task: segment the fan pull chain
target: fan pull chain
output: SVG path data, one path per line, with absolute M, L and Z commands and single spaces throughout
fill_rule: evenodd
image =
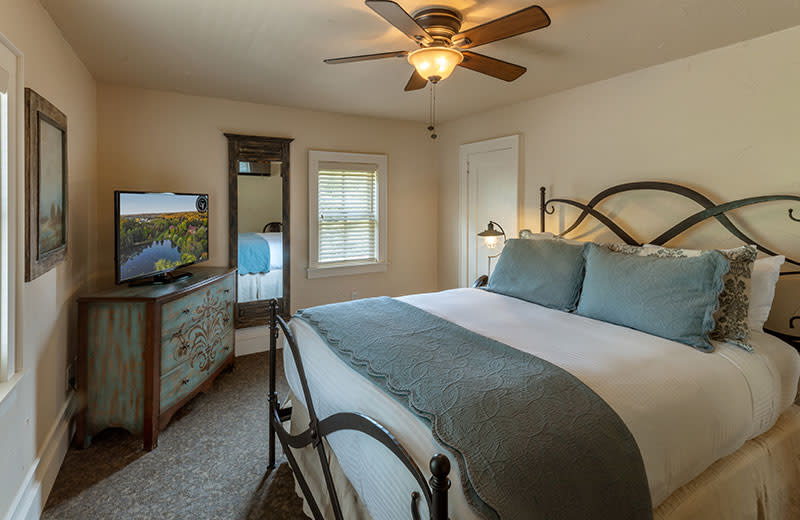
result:
M 430 92 L 429 115 L 429 125 L 427 128 L 431 133 L 430 137 L 435 140 L 438 136 L 435 132 L 436 114 L 435 110 L 436 96 L 436 83 L 430 82 Z

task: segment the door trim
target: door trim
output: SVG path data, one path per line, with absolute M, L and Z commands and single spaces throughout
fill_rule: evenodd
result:
M 458 213 L 459 257 L 458 275 L 459 287 L 470 287 L 473 281 L 468 279 L 468 261 L 467 257 L 469 236 L 467 238 L 469 213 L 468 188 L 468 158 L 470 154 L 506 149 L 511 149 L 515 151 L 517 176 L 518 182 L 522 179 L 520 172 L 520 134 L 513 135 L 460 145 L 459 151 L 459 209 Z M 519 200 L 517 206 L 517 228 L 519 225 Z M 522 186 L 518 186 L 518 197 L 522 191 Z

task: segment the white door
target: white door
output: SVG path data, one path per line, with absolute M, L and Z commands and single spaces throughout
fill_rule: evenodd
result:
M 19 138 L 21 112 L 21 79 L 17 73 L 22 54 L 0 34 L 0 382 L 11 379 L 20 360 L 15 360 L 14 325 L 15 241 L 15 214 L 16 176 L 19 171 L 20 148 L 23 140 Z
M 505 231 L 507 238 L 516 238 L 519 228 L 519 136 L 515 135 L 496 139 L 463 145 L 460 150 L 460 196 L 461 249 L 460 282 L 461 286 L 470 286 L 480 274 L 489 274 L 489 258 L 502 252 L 503 242 L 502 237 L 495 248 L 488 248 L 484 240 L 476 235 L 486 229 L 489 221 L 496 222 Z M 495 257 L 491 262 L 492 269 L 496 263 Z

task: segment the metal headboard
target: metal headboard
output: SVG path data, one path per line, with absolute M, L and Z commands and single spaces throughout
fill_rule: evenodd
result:
M 547 199 L 545 186 L 540 188 L 540 230 L 545 233 L 546 216 L 555 213 L 554 204 L 563 204 L 577 208 L 582 211 L 572 224 L 558 235 L 563 237 L 574 230 L 589 216 L 593 217 L 627 244 L 640 246 L 644 243 L 663 245 L 700 223 L 712 218 L 716 219 L 729 232 L 744 243 L 755 245 L 760 252 L 772 256 L 780 254 L 762 245 L 742 231 L 727 217 L 726 213 L 739 208 L 767 202 L 782 201 L 800 202 L 800 195 L 771 195 L 750 197 L 720 204 L 715 203 L 708 197 L 693 189 L 673 183 L 654 181 L 645 181 L 621 184 L 603 190 L 586 203 L 571 199 L 557 198 Z M 704 209 L 685 218 L 654 238 L 646 241 L 638 240 L 610 217 L 598 210 L 596 206 L 603 201 L 620 193 L 644 190 L 667 192 L 679 195 L 695 202 Z M 800 336 L 765 329 L 765 331 L 787 342 L 800 351 Z M 791 330 L 800 325 L 800 315 L 790 317 L 788 326 Z M 800 270 L 782 271 L 781 276 L 800 276 Z M 800 267 L 800 259 L 787 257 L 785 263 Z M 795 217 L 794 210 L 790 208 L 787 216 L 793 221 L 800 223 L 800 218 Z

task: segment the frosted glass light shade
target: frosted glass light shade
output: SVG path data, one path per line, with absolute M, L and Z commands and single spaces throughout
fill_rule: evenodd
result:
M 477 234 L 477 236 L 482 237 L 487 248 L 492 249 L 496 248 L 498 244 L 499 237 L 503 237 L 505 241 L 506 236 L 504 231 L 501 226 L 493 221 L 488 222 L 487 229 Z M 495 229 L 495 225 L 501 229 L 499 231 Z
M 444 79 L 450 76 L 457 65 L 463 61 L 463 55 L 457 50 L 445 47 L 428 47 L 411 52 L 408 56 L 408 60 L 415 68 L 418 74 L 424 78 L 434 83 Z

